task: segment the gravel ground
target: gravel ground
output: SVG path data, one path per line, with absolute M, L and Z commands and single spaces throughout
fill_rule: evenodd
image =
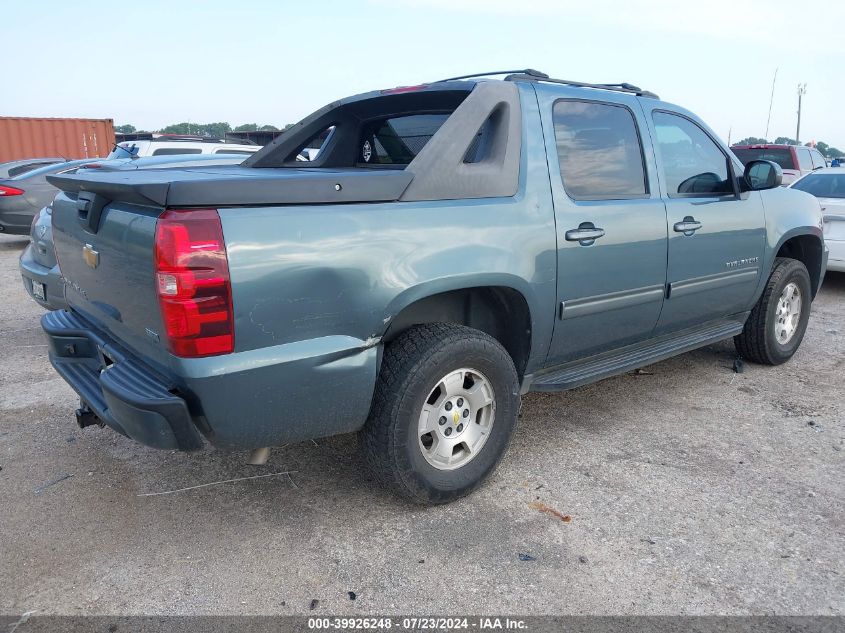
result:
M 190 455 L 147 449 L 104 429 L 78 430 L 72 418 L 76 396 L 50 368 L 38 323 L 42 310 L 24 294 L 16 260 L 26 240 L 0 236 L 0 525 L 0 614 L 311 614 L 432 613 L 606 614 L 845 614 L 845 276 L 830 273 L 814 305 L 809 330 L 799 353 L 789 364 L 775 368 L 746 365 L 744 373 L 733 373 L 733 347 L 729 341 L 564 394 L 531 394 L 525 398 L 522 419 L 507 457 L 489 483 L 471 497 L 446 507 L 413 508 L 383 493 L 368 475 L 351 435 L 275 449 L 267 466 L 246 466 L 246 455 L 208 451 Z M 284 470 L 292 473 L 154 496 L 143 495 Z

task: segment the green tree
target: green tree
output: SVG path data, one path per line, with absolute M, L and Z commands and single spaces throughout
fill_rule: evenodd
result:
M 159 131 L 163 133 L 174 134 L 184 134 L 206 136 L 216 138 L 223 138 L 227 132 L 231 131 L 231 127 L 229 123 L 225 122 L 220 122 L 201 124 L 183 122 L 181 123 L 168 125 Z
M 259 129 L 261 131 L 280 131 L 278 130 L 280 129 L 275 126 L 268 124 L 264 124 L 266 125 L 262 125 Z
M 794 139 L 786 137 L 779 137 L 775 139 L 774 144 L 796 145 L 800 145 L 800 143 Z
M 764 144 L 768 144 L 768 140 L 764 138 L 754 137 L 747 137 L 735 143 L 737 145 L 745 145 Z
M 129 124 L 125 124 L 114 127 L 116 133 L 126 134 L 135 133 L 137 129 L 133 125 Z
M 840 149 L 830 146 L 826 143 L 822 141 L 820 141 L 815 144 L 815 148 L 819 150 L 826 158 L 842 157 L 844 153 Z M 807 142 L 806 146 L 811 146 L 811 144 Z
M 247 124 L 243 124 L 236 127 L 234 129 L 235 132 L 253 132 L 258 130 L 258 125 L 255 123 L 249 123 Z

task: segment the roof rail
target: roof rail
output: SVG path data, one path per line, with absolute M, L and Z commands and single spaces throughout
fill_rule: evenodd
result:
M 522 69 L 524 70 L 496 71 L 471 74 L 440 80 L 442 82 L 498 75 L 505 75 L 504 81 L 534 81 L 552 83 L 564 85 L 613 91 L 627 93 L 645 97 L 659 99 L 658 94 L 642 89 L 635 85 L 629 83 L 597 84 L 574 81 L 552 78 L 547 74 L 534 69 Z
M 546 79 L 550 76 L 535 69 L 521 69 L 517 70 L 495 71 L 469 74 L 445 79 L 438 80 L 431 83 L 436 83 L 466 79 L 477 77 L 482 77 L 498 75 L 524 75 L 534 77 L 540 79 Z

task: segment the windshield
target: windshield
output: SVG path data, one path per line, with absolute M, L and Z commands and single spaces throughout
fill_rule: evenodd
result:
M 792 170 L 796 169 L 793 160 L 792 153 L 789 149 L 767 148 L 758 148 L 744 149 L 732 148 L 733 153 L 737 156 L 744 165 L 753 160 L 766 160 L 774 162 L 779 165 L 782 169 L 788 169 Z
M 826 198 L 845 198 L 845 173 L 841 174 L 809 174 L 792 185 L 792 188 L 807 192 L 817 197 Z

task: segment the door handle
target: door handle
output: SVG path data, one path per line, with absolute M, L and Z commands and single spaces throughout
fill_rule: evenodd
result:
M 605 235 L 604 229 L 595 227 L 593 223 L 589 222 L 582 222 L 577 229 L 570 229 L 565 232 L 565 241 L 577 241 L 583 246 L 590 246 L 598 239 Z
M 673 227 L 675 232 L 683 233 L 686 236 L 691 236 L 698 230 L 702 228 L 702 223 L 697 221 L 691 216 L 686 216 L 683 221 L 675 223 Z

